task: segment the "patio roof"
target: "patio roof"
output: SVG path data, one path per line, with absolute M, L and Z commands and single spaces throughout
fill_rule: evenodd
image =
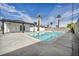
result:
M 9 22 L 18 23 L 22 23 L 26 24 L 35 25 L 33 23 L 27 22 L 21 20 L 17 20 L 5 19 L 0 19 L 0 21 Z
M 35 25 L 34 23 L 26 22 L 21 20 L 17 20 L 5 19 L 0 19 L 0 21 L 9 22 L 18 23 L 22 23 L 26 24 Z M 46 26 L 41 25 L 41 27 L 45 27 L 46 29 Z M 38 26 L 37 24 L 36 26 Z

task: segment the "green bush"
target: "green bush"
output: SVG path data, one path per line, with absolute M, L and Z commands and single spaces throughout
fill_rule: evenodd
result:
M 69 23 L 71 24 L 67 24 L 67 28 L 69 28 L 70 29 L 72 33 L 74 33 L 75 23 Z
M 71 24 L 67 24 L 67 28 L 72 29 L 73 28 L 74 30 L 75 24 L 76 23 L 69 23 Z

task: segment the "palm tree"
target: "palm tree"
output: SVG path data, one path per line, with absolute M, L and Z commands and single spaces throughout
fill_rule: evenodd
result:
M 51 28 L 53 24 L 53 23 L 54 22 L 50 22 Z
M 40 31 L 41 21 L 41 15 L 38 15 L 38 26 L 37 31 Z
M 58 23 L 57 27 L 59 28 L 60 21 L 61 15 L 59 13 L 59 16 L 58 14 L 56 18 L 58 19 Z
M 34 22 L 35 27 L 37 24 L 37 22 Z

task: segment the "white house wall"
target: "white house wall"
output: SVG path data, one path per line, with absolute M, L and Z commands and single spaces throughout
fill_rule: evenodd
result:
M 37 27 L 32 27 L 31 26 L 30 31 L 37 31 Z M 45 31 L 45 28 L 40 27 L 40 31 Z
M 6 22 L 6 27 L 5 28 L 6 32 L 20 32 L 20 25 L 22 25 L 18 23 Z
M 10 31 L 9 26 L 8 28 L 6 21 L 4 24 L 4 33 L 6 33 Z
M 40 27 L 40 31 L 45 31 L 45 28 Z
M 23 32 L 21 31 L 20 30 L 20 25 L 23 25 L 20 23 L 15 23 L 9 22 L 5 22 L 4 25 L 4 29 L 5 27 L 4 31 L 5 33 L 10 32 Z M 32 25 L 28 24 L 24 24 L 25 28 L 25 32 L 30 31 L 30 26 Z
M 4 31 L 5 33 L 10 32 L 21 32 L 23 31 L 20 31 L 20 25 L 22 25 L 22 23 L 18 23 L 8 22 L 4 22 Z M 25 31 L 24 32 L 32 31 L 37 31 L 37 27 L 35 27 L 32 25 L 28 24 L 24 24 L 25 28 Z M 46 29 L 41 27 L 40 26 L 40 31 L 44 31 Z M 36 30 L 34 30 L 34 29 L 35 29 Z
M 30 31 L 31 24 L 30 26 L 30 24 L 25 24 L 25 32 Z

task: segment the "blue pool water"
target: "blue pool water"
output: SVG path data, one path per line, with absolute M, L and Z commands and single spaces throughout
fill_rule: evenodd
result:
M 35 33 L 33 32 L 29 34 L 30 36 L 40 40 L 43 41 L 49 41 L 54 39 L 62 34 L 61 32 L 47 32 L 42 34 L 40 33 Z

